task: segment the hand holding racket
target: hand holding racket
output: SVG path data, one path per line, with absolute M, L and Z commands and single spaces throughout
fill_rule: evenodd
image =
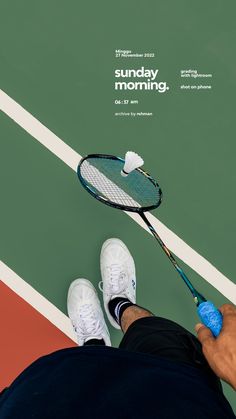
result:
M 179 274 L 187 286 L 191 293 L 197 306 L 197 311 L 201 321 L 211 330 L 214 336 L 218 336 L 222 327 L 222 315 L 212 302 L 208 301 L 197 291 L 178 264 L 173 256 L 153 227 L 147 218 L 145 212 L 156 208 L 160 205 L 162 197 L 162 192 L 158 184 L 150 175 L 140 168 L 144 161 L 135 153 L 127 151 L 125 160 L 119 157 L 101 154 L 91 154 L 81 160 L 77 169 L 78 176 L 84 188 L 93 196 L 100 201 L 110 206 L 126 211 L 137 212 L 146 224 L 148 228 L 160 245 Z

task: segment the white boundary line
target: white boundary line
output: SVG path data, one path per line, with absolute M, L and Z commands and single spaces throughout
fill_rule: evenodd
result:
M 76 337 L 70 319 L 54 305 L 43 296 L 13 271 L 5 264 L 0 260 L 0 280 L 8 286 L 12 290 L 22 298 L 46 318 L 73 341 L 77 342 Z
M 236 285 L 218 270 L 208 261 L 194 250 L 186 243 L 156 218 L 152 214 L 148 214 L 148 217 L 166 244 L 173 253 L 182 260 L 233 303 L 236 304 Z M 56 135 L 46 127 L 20 105 L 0 89 L 0 109 L 26 131 L 49 150 L 75 171 L 82 156 L 65 143 Z M 44 298 L 32 288 L 31 298 L 29 293 L 27 302 L 34 306 L 41 305 L 36 303 L 37 298 Z M 147 229 L 140 217 L 134 213 L 127 213 L 133 220 L 147 230 Z M 45 305 L 44 317 L 47 317 L 47 312 L 49 306 Z M 24 282 L 21 283 L 23 287 Z
M 21 106 L 0 89 L 0 110 L 1 110 L 12 119 L 33 137 L 64 162 L 71 168 L 76 171 L 79 161 L 82 157 L 69 146 L 28 112 Z
M 197 252 L 179 237 L 169 229 L 152 214 L 148 213 L 148 219 L 153 225 L 164 242 L 169 249 L 186 264 L 190 267 L 223 295 L 229 300 L 236 305 L 236 284 L 231 281 L 206 259 Z M 134 213 L 129 213 L 129 216 L 133 219 L 149 232 L 149 231 L 139 215 Z

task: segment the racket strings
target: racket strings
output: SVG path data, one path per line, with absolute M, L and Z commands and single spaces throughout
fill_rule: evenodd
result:
M 154 193 L 156 199 L 157 190 L 156 185 L 153 185 L 148 178 L 141 173 L 136 170 L 132 172 L 126 177 L 122 177 L 120 173 L 123 168 L 124 163 L 120 160 L 104 159 L 100 158 L 98 159 L 94 159 L 90 162 L 96 167 L 117 185 L 136 200 L 137 199 L 145 200 L 149 200 L 153 203 Z
M 91 157 L 83 161 L 80 167 L 80 173 L 84 180 L 85 185 L 89 188 L 92 193 L 105 199 L 111 204 L 122 206 L 124 207 L 141 208 L 153 206 L 157 206 L 160 202 L 161 198 L 161 192 L 159 187 L 151 181 L 149 177 L 137 170 L 135 170 L 126 177 L 122 177 L 121 173 L 124 163 L 122 160 L 116 159 Z
M 140 207 L 140 204 L 134 200 L 126 192 L 121 189 L 113 182 L 106 176 L 102 173 L 95 167 L 87 161 L 84 161 L 81 167 L 81 173 L 83 177 L 90 185 L 95 190 L 94 192 L 102 196 L 112 202 L 119 203 L 125 206 Z

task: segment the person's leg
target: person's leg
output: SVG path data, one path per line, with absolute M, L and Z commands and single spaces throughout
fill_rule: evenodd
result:
M 110 338 L 108 329 L 106 325 L 104 317 L 96 291 L 91 282 L 83 278 L 73 281 L 68 290 L 67 305 L 67 310 L 77 337 L 78 343 L 80 346 L 97 345 L 104 345 L 111 346 Z
M 143 352 L 167 358 L 174 361 L 180 361 L 193 364 L 195 366 L 203 365 L 208 367 L 208 365 L 201 351 L 201 345 L 194 335 L 178 324 L 171 320 L 157 316 L 145 309 L 136 305 L 134 305 L 127 308 L 121 315 L 121 317 L 116 321 L 119 321 L 124 335 L 120 344 L 120 348 L 132 351 Z
M 154 315 L 149 311 L 136 305 L 135 305 L 128 307 L 123 313 L 121 317 L 121 328 L 124 333 L 126 333 L 127 330 L 132 323 L 137 320 L 143 318 L 149 317 L 153 317 Z
M 128 298 L 122 297 L 114 297 L 109 301 L 108 306 L 109 312 L 115 321 L 121 328 L 124 333 L 125 333 L 131 324 L 135 321 L 142 318 L 155 316 L 149 311 L 131 302 Z
M 102 339 L 89 338 L 89 339 L 85 341 L 83 346 L 94 346 L 92 345 L 99 346 L 97 345 L 101 346 L 105 346 L 106 344 L 104 340 L 105 339 L 100 338 Z
M 101 270 L 103 287 L 99 286 L 103 293 L 104 306 L 111 324 L 115 327 L 123 331 L 124 335 L 119 347 L 126 350 L 145 353 L 162 357 L 175 362 L 183 362 L 195 367 L 201 369 L 210 374 L 213 374 L 202 352 L 201 345 L 197 338 L 181 326 L 170 320 L 156 316 L 148 310 L 137 305 L 135 293 L 136 285 L 134 261 L 129 251 L 122 241 L 115 239 L 109 239 L 104 243 L 101 253 Z

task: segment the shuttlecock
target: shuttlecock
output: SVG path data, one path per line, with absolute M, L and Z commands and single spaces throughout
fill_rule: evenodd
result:
M 131 151 L 128 151 L 125 156 L 125 163 L 123 168 L 121 172 L 121 175 L 125 177 L 129 175 L 128 174 L 137 168 L 143 165 L 144 163 L 143 159 L 136 153 Z

